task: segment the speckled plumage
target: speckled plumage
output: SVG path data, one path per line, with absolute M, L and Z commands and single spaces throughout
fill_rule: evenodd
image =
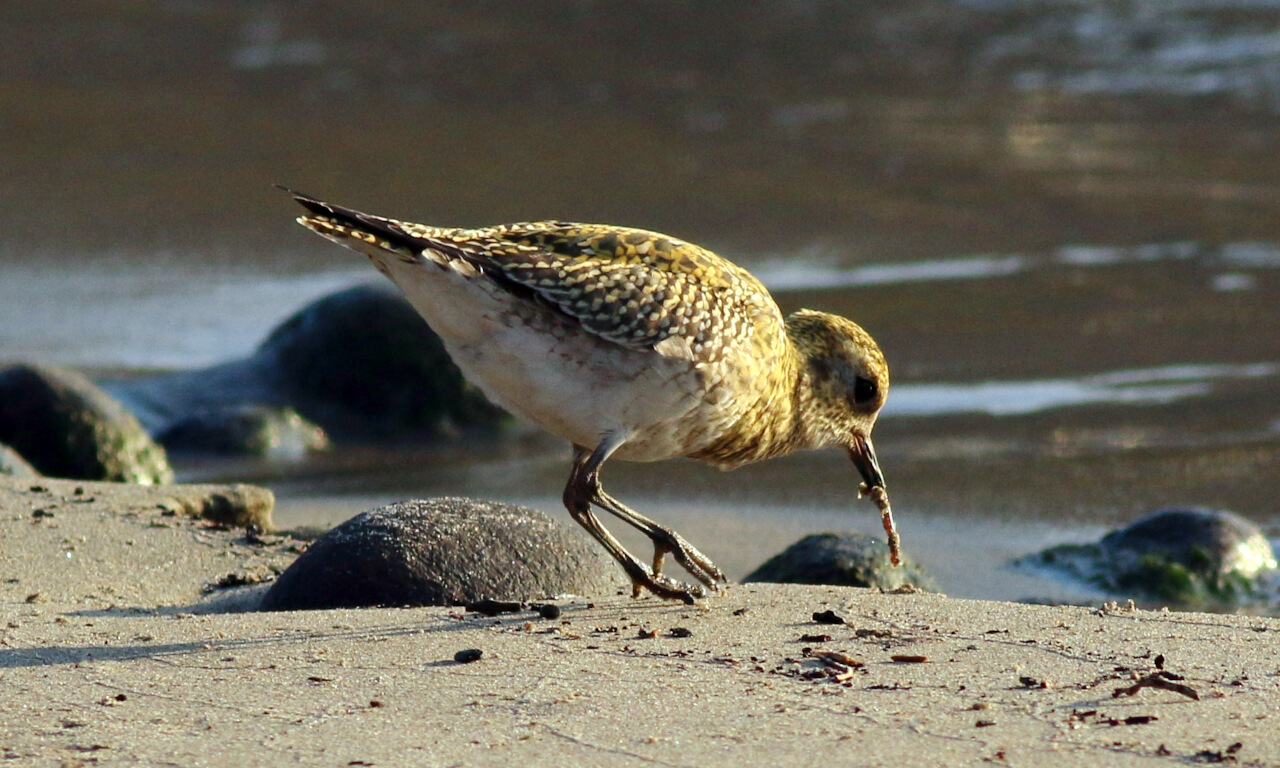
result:
M 574 443 L 576 461 L 564 499 L 572 514 L 618 559 L 636 584 L 664 596 L 689 600 L 700 592 L 660 574 L 663 554 L 670 552 L 707 587 L 725 579 L 711 561 L 670 531 L 609 497 L 599 486 L 598 469 L 609 456 L 644 462 L 686 456 L 728 467 L 804 449 L 838 444 L 849 450 L 868 486 L 883 486 L 869 434 L 888 391 L 888 373 L 882 352 L 867 332 L 844 318 L 803 309 L 785 320 L 768 291 L 749 272 L 703 248 L 656 232 L 612 226 L 545 221 L 471 229 L 445 229 L 369 215 L 294 193 L 307 212 L 298 222 L 323 236 L 366 254 L 380 271 L 395 282 L 443 340 L 461 369 L 496 402 Z M 653 570 L 637 563 L 589 512 L 593 503 L 646 532 L 656 542 Z

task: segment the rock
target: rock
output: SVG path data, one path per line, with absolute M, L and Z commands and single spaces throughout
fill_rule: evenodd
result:
M 241 405 L 216 410 L 202 411 L 177 421 L 166 428 L 157 438 L 170 453 L 195 453 L 262 456 L 271 458 L 296 459 L 310 452 L 324 450 L 330 446 L 328 437 L 322 428 L 306 420 L 290 407 L 255 405 Z
M 302 309 L 275 329 L 250 358 L 231 361 L 206 369 L 150 378 L 104 383 L 104 387 L 131 408 L 153 434 L 163 435 L 178 427 L 202 431 L 201 440 L 212 439 L 208 414 L 219 414 L 216 419 L 235 421 L 247 409 L 292 409 L 336 440 L 427 438 L 469 429 L 493 430 L 502 424 L 507 416 L 466 381 L 447 355 L 439 339 L 394 287 L 379 285 L 358 286 L 324 297 Z M 235 439 L 216 438 L 228 449 L 236 444 Z M 256 450 L 253 440 L 242 444 L 248 451 Z
M 163 449 L 153 441 L 137 420 L 118 402 L 79 373 L 59 367 L 42 365 L 19 365 L 0 371 L 0 441 L 11 446 L 42 474 L 55 477 L 164 485 L 173 481 L 173 473 Z
M 462 377 L 438 337 L 401 295 L 390 287 L 359 286 L 323 298 L 296 313 L 271 333 L 258 349 L 258 356 L 274 362 L 276 381 L 300 412 L 329 429 L 344 432 L 370 430 L 382 437 L 408 433 L 437 434 L 467 427 L 496 427 L 505 415 Z
M 1137 557 L 1156 555 L 1179 563 L 1209 578 L 1236 575 L 1247 579 L 1277 568 L 1277 561 L 1272 547 L 1258 526 L 1244 517 L 1229 511 L 1198 508 L 1172 508 L 1154 512 L 1123 529 L 1109 533 L 1100 542 L 1103 547 L 1117 554 L 1122 552 Z
M 1171 508 L 1155 512 L 1122 529 L 1113 531 L 1094 544 L 1056 546 L 1017 560 L 1017 564 L 1038 566 L 1093 585 L 1109 593 L 1145 602 L 1157 601 L 1181 609 L 1211 609 L 1228 610 L 1253 597 L 1265 586 L 1262 579 L 1276 571 L 1277 563 L 1273 549 L 1261 530 L 1252 522 L 1232 512 L 1199 508 Z
M 15 477 L 34 477 L 39 476 L 39 472 L 33 467 L 19 454 L 7 445 L 0 443 L 0 475 Z
M 255 529 L 264 532 L 274 530 L 273 513 L 275 501 L 274 493 L 267 488 L 245 484 L 226 485 L 175 485 L 167 488 L 168 494 L 156 504 L 176 514 L 201 518 L 229 526 Z
M 499 503 L 461 498 L 439 498 L 401 502 L 365 512 L 341 524 L 316 541 L 282 574 L 262 600 L 261 610 L 288 610 L 388 606 L 457 605 L 488 598 L 524 601 L 568 593 L 587 595 L 613 594 L 622 583 L 621 572 L 592 539 L 537 510 Z
M 924 569 L 905 556 L 902 567 L 894 567 L 891 563 L 887 544 L 876 538 L 856 532 L 812 534 L 793 544 L 781 553 L 771 558 L 745 578 L 743 582 L 761 582 L 835 585 L 871 588 L 894 589 L 907 585 L 936 591 L 936 583 Z

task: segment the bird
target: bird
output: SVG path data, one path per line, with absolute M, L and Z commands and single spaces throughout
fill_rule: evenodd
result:
M 803 308 L 785 317 L 764 285 L 747 270 L 695 244 L 652 231 L 619 226 L 552 221 L 505 224 L 475 229 L 438 227 L 367 214 L 282 187 L 304 210 L 297 223 L 332 241 L 366 255 L 378 271 L 391 280 L 438 335 L 461 372 L 498 405 L 572 444 L 572 462 L 562 501 L 573 519 L 601 544 L 628 575 L 636 598 L 646 590 L 661 598 L 692 604 L 729 582 L 722 570 L 677 532 L 623 504 L 604 490 L 600 471 L 608 459 L 650 463 L 684 456 L 726 469 L 803 450 L 835 446 L 846 450 L 861 477 L 857 496 L 867 492 L 880 508 L 894 564 L 899 562 L 899 543 L 871 433 L 889 390 L 888 366 L 881 348 L 864 328 L 841 316 Z M 646 534 L 655 552 L 648 565 L 632 554 L 602 525 L 593 508 L 605 511 Z M 669 554 L 698 582 L 690 585 L 662 572 Z

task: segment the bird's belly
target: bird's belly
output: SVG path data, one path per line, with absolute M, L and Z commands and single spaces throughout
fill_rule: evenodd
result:
M 655 355 L 643 355 L 579 333 L 564 339 L 550 339 L 541 333 L 510 329 L 477 346 L 446 344 L 455 361 L 471 381 L 502 407 L 575 444 L 594 448 L 607 434 L 626 433 L 628 442 L 615 454 L 620 458 L 643 461 L 669 458 L 687 453 L 682 426 L 689 411 L 695 410 L 699 398 L 691 365 L 675 366 Z
M 599 338 L 546 311 L 508 295 L 499 289 L 424 265 L 406 277 L 401 269 L 392 275 L 409 300 L 441 338 L 462 373 L 498 405 L 564 439 L 586 447 L 595 447 L 606 435 L 623 433 L 628 439 L 614 456 L 630 461 L 655 461 L 688 454 L 715 437 L 706 433 L 716 419 L 708 419 L 705 377 L 689 360 L 667 358 L 650 350 L 636 350 Z

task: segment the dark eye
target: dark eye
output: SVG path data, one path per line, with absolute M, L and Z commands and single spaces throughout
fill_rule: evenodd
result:
M 853 393 L 854 402 L 858 405 L 864 405 L 872 401 L 877 397 L 878 389 L 876 382 L 860 376 L 856 378 Z

